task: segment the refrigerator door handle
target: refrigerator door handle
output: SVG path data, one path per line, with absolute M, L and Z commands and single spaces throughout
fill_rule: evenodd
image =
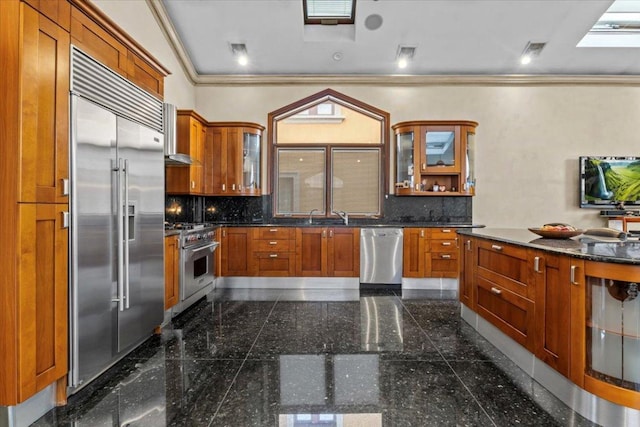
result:
M 124 159 L 124 166 L 123 174 L 124 180 L 124 219 L 124 237 L 123 241 L 124 249 L 124 287 L 125 285 L 124 293 L 125 309 L 130 309 L 130 287 L 129 254 L 130 254 L 129 247 L 129 235 L 130 231 L 129 226 L 129 220 L 130 216 L 129 207 L 129 163 L 128 159 Z
M 118 244 L 117 248 L 118 252 L 117 269 L 118 278 L 117 279 L 118 293 L 117 297 L 114 301 L 118 301 L 118 307 L 119 311 L 124 311 L 124 275 L 123 267 L 124 247 L 123 241 L 124 211 L 123 213 L 124 204 L 122 186 L 122 172 L 124 168 L 124 162 L 122 158 L 118 158 L 118 162 L 116 170 L 117 176 L 117 224 Z

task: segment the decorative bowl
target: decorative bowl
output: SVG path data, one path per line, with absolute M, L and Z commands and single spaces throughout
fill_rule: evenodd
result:
M 544 238 L 553 239 L 567 239 L 583 234 L 585 230 L 580 229 L 572 230 L 552 230 L 542 229 L 539 227 L 534 228 L 528 228 L 528 230 Z

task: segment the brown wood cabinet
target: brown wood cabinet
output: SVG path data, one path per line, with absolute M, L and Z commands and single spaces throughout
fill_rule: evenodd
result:
M 164 77 L 170 73 L 146 51 L 96 8 L 92 3 L 82 0 L 72 0 L 70 30 L 72 43 L 90 56 L 145 90 L 162 99 L 164 94 Z M 40 0 L 41 4 L 45 0 Z
M 255 276 L 255 264 L 252 260 L 252 237 L 253 235 L 251 227 L 224 227 L 221 231 L 221 241 L 220 245 L 221 253 L 221 276 Z
M 359 228 L 335 227 L 298 227 L 296 231 L 296 275 L 303 277 L 359 277 L 360 241 Z
M 458 239 L 455 228 L 405 228 L 403 232 L 403 277 L 416 278 L 458 278 Z
M 190 165 L 170 165 L 166 167 L 166 194 L 183 194 L 200 195 L 204 194 L 204 158 L 206 130 L 206 121 L 194 111 L 190 110 L 178 110 L 177 119 L 177 146 L 178 152 L 187 154 L 195 161 Z
M 270 277 L 276 276 L 287 277 L 292 277 L 295 273 L 295 229 L 288 227 L 255 227 L 253 230 L 252 253 L 252 259 L 255 265 L 254 270 L 257 276 Z
M 204 192 L 208 195 L 231 196 L 229 195 L 257 196 L 261 195 L 261 138 L 264 127 L 258 124 L 241 122 L 209 122 L 204 151 L 204 159 L 205 175 Z
M 165 310 L 169 309 L 179 302 L 179 287 L 180 277 L 179 273 L 180 265 L 180 242 L 179 235 L 172 235 L 164 237 L 164 248 L 165 288 L 165 301 L 164 306 Z
M 534 327 L 535 315 L 534 311 L 535 283 L 531 283 L 528 263 L 527 248 L 484 240 L 478 240 L 476 247 L 476 269 L 475 273 L 476 283 L 476 309 L 477 313 L 492 323 L 507 335 L 534 353 Z
M 466 191 L 464 183 L 471 174 L 473 165 L 473 137 L 478 123 L 470 121 L 412 121 L 399 123 L 393 126 L 396 143 L 396 195 L 449 196 L 472 195 L 470 191 Z M 438 188 L 435 192 L 434 185 Z
M 462 236 L 461 239 L 462 243 L 459 248 L 460 259 L 459 268 L 459 298 L 461 302 L 474 311 L 476 310 L 475 303 L 475 277 L 474 277 L 476 261 L 475 256 L 475 248 L 477 244 L 476 240 L 468 236 Z

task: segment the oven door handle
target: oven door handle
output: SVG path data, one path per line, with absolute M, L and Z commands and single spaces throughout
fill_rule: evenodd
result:
M 192 253 L 195 253 L 206 249 L 213 248 L 218 248 L 216 247 L 220 244 L 217 242 L 213 242 L 213 243 L 194 249 L 190 249 L 188 250 Z

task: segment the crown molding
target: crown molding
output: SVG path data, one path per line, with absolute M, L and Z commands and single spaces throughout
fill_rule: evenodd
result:
M 523 74 L 501 75 L 391 75 L 350 74 L 336 75 L 301 74 L 292 75 L 276 74 L 263 75 L 249 74 L 234 74 L 204 75 L 198 74 L 161 0 L 146 0 L 146 1 L 187 76 L 195 86 L 217 86 L 314 85 L 359 85 L 382 86 L 443 86 L 450 85 L 483 86 L 551 86 L 555 85 L 568 86 L 584 85 L 595 86 L 640 86 L 640 75 L 533 75 Z

